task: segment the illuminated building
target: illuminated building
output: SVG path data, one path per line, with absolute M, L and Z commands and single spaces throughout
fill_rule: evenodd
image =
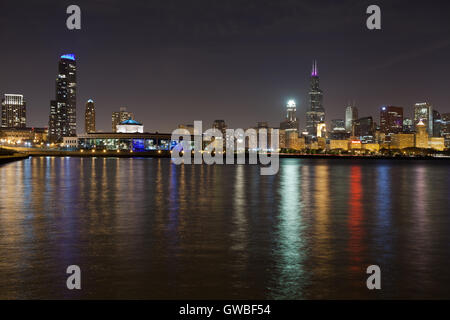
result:
M 317 126 L 317 135 L 318 139 L 320 137 L 326 137 L 326 124 L 324 123 L 319 123 Z
M 354 136 L 358 137 L 363 143 L 373 143 L 375 139 L 374 137 L 375 133 L 375 125 L 372 117 L 365 117 L 359 119 L 354 122 Z
M 428 148 L 428 138 L 429 138 L 428 134 L 427 129 L 424 123 L 420 120 L 418 124 L 416 126 L 415 143 L 415 147 L 418 148 L 424 148 L 424 149 Z
M 304 137 L 300 137 L 298 136 L 298 132 L 294 131 L 290 131 L 286 132 L 286 148 L 298 151 L 306 149 L 305 148 L 305 139 Z
M 404 118 L 403 123 L 403 133 L 413 133 L 414 131 L 414 123 L 412 119 L 408 118 Z
M 442 135 L 445 139 L 445 145 L 448 149 L 450 146 L 450 113 L 444 113 L 446 114 L 442 114 L 441 118 L 442 122 L 442 128 L 441 133 Z
M 49 128 L 49 140 L 57 142 L 62 141 L 63 136 L 76 136 L 76 65 L 75 55 L 71 54 L 61 55 L 58 65 L 58 74 L 56 80 L 56 99 L 51 101 L 50 105 Z
M 349 141 L 347 140 L 330 140 L 329 143 L 328 148 L 331 150 L 339 150 L 348 151 L 349 147 Z
M 375 141 L 376 143 L 380 143 L 381 144 L 386 142 L 386 137 L 385 133 L 381 132 L 381 130 L 377 129 L 375 131 Z
M 20 144 L 26 142 L 33 144 L 38 144 L 42 142 L 46 142 L 47 138 L 48 130 L 45 128 L 30 128 L 24 127 L 26 128 L 0 128 L 0 138 L 2 143 L 7 144 Z
M 318 137 L 317 140 L 318 148 L 322 150 L 325 150 L 326 148 L 326 138 L 324 137 Z
M 311 142 L 307 144 L 307 148 L 311 150 L 318 150 L 319 148 L 318 142 L 316 141 L 311 141 Z
M 349 149 L 352 150 L 360 150 L 362 147 L 362 142 L 359 140 L 350 140 L 349 145 Z
M 142 124 L 132 119 L 129 119 L 122 122 L 118 125 L 116 127 L 116 132 L 119 133 L 143 133 L 144 127 Z
M 96 119 L 95 106 L 94 102 L 91 99 L 87 101 L 85 111 L 85 132 L 88 133 L 92 133 L 96 131 Z
M 437 110 L 433 110 L 433 137 L 441 137 L 443 128 L 443 121 L 441 115 Z
M 339 119 L 335 119 L 331 121 L 331 131 L 328 136 L 332 139 L 337 140 L 343 140 L 347 139 L 349 135 L 348 134 L 346 130 L 345 124 L 345 120 Z
M 117 128 L 117 124 L 118 125 L 124 121 L 130 119 L 134 120 L 134 115 L 132 112 L 128 112 L 126 107 L 122 107 L 121 106 L 120 111 L 112 113 L 112 128 L 113 132 L 116 132 Z
M 325 122 L 325 112 L 323 106 L 323 93 L 319 86 L 320 79 L 318 73 L 317 63 L 318 62 L 314 61 L 311 76 L 311 85 L 309 93 L 310 99 L 310 105 L 308 110 L 306 113 L 306 130 L 308 133 L 308 137 L 314 139 L 317 137 L 317 126 Z
M 23 95 L 15 94 L 5 94 L 2 100 L 1 113 L 1 127 L 16 128 L 26 128 L 26 103 Z
M 421 120 L 424 126 L 425 125 L 427 131 L 429 136 L 433 136 L 433 109 L 431 104 L 427 103 L 416 103 L 414 109 L 414 125 L 415 123 L 416 127 Z
M 171 134 L 149 133 L 100 133 L 95 133 L 78 135 L 77 140 L 79 149 L 84 149 L 89 150 L 93 149 L 106 150 L 115 150 L 134 151 L 139 152 L 157 150 L 171 150 L 176 143 L 171 141 Z
M 415 146 L 415 138 L 414 134 L 410 134 L 401 133 L 397 134 L 393 134 L 391 137 L 391 149 L 402 149 L 411 148 Z
M 445 141 L 443 137 L 431 137 L 428 142 L 428 147 L 434 150 L 439 151 L 444 151 L 445 147 Z
M 403 107 L 387 106 L 382 106 L 380 112 L 380 127 L 381 131 L 388 135 L 399 133 L 403 131 Z
M 441 118 L 442 122 L 442 133 L 445 134 L 450 134 L 450 113 L 444 113 L 446 114 L 442 114 Z
M 286 131 L 283 129 L 279 129 L 279 147 L 280 149 L 284 149 L 287 148 L 286 137 Z
M 78 137 L 63 137 L 62 147 L 70 149 L 74 149 L 78 148 Z
M 346 107 L 345 118 L 345 128 L 347 132 L 347 133 L 351 133 L 353 136 L 353 124 L 358 118 L 358 111 L 356 107 L 354 106 L 350 106 L 350 105 Z
M 288 131 L 294 131 L 298 132 L 299 130 L 299 126 L 298 121 L 296 115 L 296 102 L 293 100 L 289 100 L 286 106 L 286 117 L 284 121 L 280 123 L 280 129 Z
M 364 150 L 372 152 L 378 152 L 380 149 L 380 144 L 376 143 L 366 143 L 368 144 L 363 144 L 362 147 Z

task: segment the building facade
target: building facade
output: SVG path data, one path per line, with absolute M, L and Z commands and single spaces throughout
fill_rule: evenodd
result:
M 117 125 L 118 125 L 124 121 L 129 120 L 129 119 L 134 120 L 134 115 L 132 112 L 128 112 L 127 109 L 127 107 L 122 107 L 121 106 L 120 111 L 112 113 L 112 128 L 113 132 L 117 132 Z
M 436 111 L 438 110 L 433 109 L 433 137 L 441 137 L 443 128 L 443 121 L 440 112 Z
M 354 136 L 358 137 L 362 142 L 363 143 L 371 143 L 375 142 L 375 124 L 372 117 L 363 117 L 365 118 L 361 118 L 354 122 Z
M 403 132 L 403 108 L 394 106 L 382 106 L 380 112 L 380 130 L 387 135 L 396 134 Z
M 58 74 L 56 80 L 56 99 L 51 101 L 50 105 L 49 128 L 49 138 L 51 141 L 58 142 L 62 141 L 64 136 L 76 137 L 76 92 L 77 88 L 76 77 L 76 72 L 77 72 L 75 55 L 71 54 L 61 55 L 58 65 Z
M 1 111 L 1 127 L 8 128 L 26 128 L 26 102 L 23 95 L 15 94 L 5 94 L 2 100 Z
M 347 132 L 353 135 L 353 124 L 358 118 L 358 111 L 356 107 L 350 105 L 346 107 L 345 116 L 345 128 Z
M 414 123 L 416 127 L 420 121 L 425 125 L 427 131 L 429 136 L 433 136 L 433 108 L 431 104 L 426 102 L 422 103 L 416 103 L 414 107 Z
M 8 127 L 10 128 L 0 128 L 0 142 L 7 144 L 20 144 L 25 142 L 29 142 L 31 144 L 38 144 L 47 142 L 48 129 L 44 128 L 14 128 Z
M 96 118 L 95 105 L 93 100 L 89 99 L 86 104 L 85 109 L 85 132 L 88 133 L 94 133 L 96 130 Z
M 391 138 L 391 149 L 400 149 L 400 150 L 408 148 L 413 148 L 415 145 L 415 138 L 414 134 L 398 133 L 400 134 L 393 134 Z
M 280 129 L 285 130 L 288 132 L 290 131 L 294 131 L 298 132 L 299 130 L 299 126 L 298 121 L 296 115 L 296 102 L 293 100 L 289 100 L 286 106 L 286 117 L 284 121 L 280 123 Z
M 298 132 L 294 131 L 290 131 L 286 132 L 286 148 L 289 149 L 297 151 L 303 150 L 306 148 L 305 139 L 304 137 L 299 137 Z
M 431 137 L 428 142 L 428 148 L 438 151 L 444 151 L 445 147 L 445 141 L 443 137 Z
M 140 123 L 134 120 L 130 119 L 128 119 L 117 125 L 116 130 L 117 133 L 143 133 L 144 131 L 144 126 Z
M 126 151 L 141 152 L 157 150 L 171 150 L 176 143 L 175 141 L 171 141 L 171 134 L 145 133 L 95 133 L 80 135 L 77 138 L 78 148 L 85 150 L 122 150 Z
M 448 148 L 450 148 L 450 113 L 445 113 L 444 115 L 443 113 L 441 117 L 442 121 L 442 128 L 441 133 L 445 140 L 445 146 Z
M 331 130 L 329 133 L 329 138 L 335 140 L 344 140 L 348 138 L 349 136 L 346 129 L 345 120 L 341 119 L 333 119 L 331 122 Z
M 428 143 L 429 137 L 426 126 L 422 121 L 418 121 L 420 122 L 416 125 L 415 144 L 416 149 L 417 148 L 421 148 L 425 149 L 428 148 Z
M 414 121 L 412 119 L 408 118 L 404 118 L 403 123 L 403 133 L 413 133 L 415 131 L 414 128 Z

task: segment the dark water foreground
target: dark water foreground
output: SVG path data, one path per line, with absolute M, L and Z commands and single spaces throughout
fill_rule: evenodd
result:
M 199 165 L 174 166 L 168 159 L 61 158 L 31 158 L 0 166 L 0 298 L 140 298 L 175 299 L 258 298 L 291 299 L 346 298 L 450 298 L 450 163 L 431 161 L 281 159 L 279 175 L 259 176 L 259 166 Z M 380 265 L 382 273 L 382 290 L 375 292 L 367 290 L 365 269 L 372 264 Z M 66 290 L 66 267 L 75 264 L 82 269 L 82 291 Z

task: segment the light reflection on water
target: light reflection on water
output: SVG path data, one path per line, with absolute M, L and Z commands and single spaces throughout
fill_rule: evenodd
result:
M 29 160 L 0 166 L 0 298 L 190 298 L 195 299 L 240 298 L 307 299 L 330 298 L 450 298 L 445 283 L 450 283 L 450 272 L 447 267 L 450 261 L 450 175 L 445 162 L 356 161 L 281 159 L 279 175 L 273 176 L 259 176 L 259 166 L 240 165 L 232 166 L 175 166 L 165 159 L 62 158 L 30 158 Z M 65 290 L 66 266 L 77 263 L 83 271 L 83 291 Z M 382 291 L 370 292 L 365 288 L 366 268 L 372 264 L 380 265 L 382 272 Z

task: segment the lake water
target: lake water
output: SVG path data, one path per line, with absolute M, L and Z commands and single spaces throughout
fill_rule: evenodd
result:
M 261 176 L 258 165 L 174 165 L 167 159 L 59 158 L 41 157 L 0 166 L 0 298 L 43 298 L 240 299 L 331 299 L 450 298 L 450 162 L 429 161 L 286 159 L 280 159 L 280 172 L 274 176 Z M 77 264 L 82 270 L 82 290 L 67 290 L 66 285 L 66 267 Z M 382 290 L 369 291 L 366 286 L 366 267 L 380 265 Z

